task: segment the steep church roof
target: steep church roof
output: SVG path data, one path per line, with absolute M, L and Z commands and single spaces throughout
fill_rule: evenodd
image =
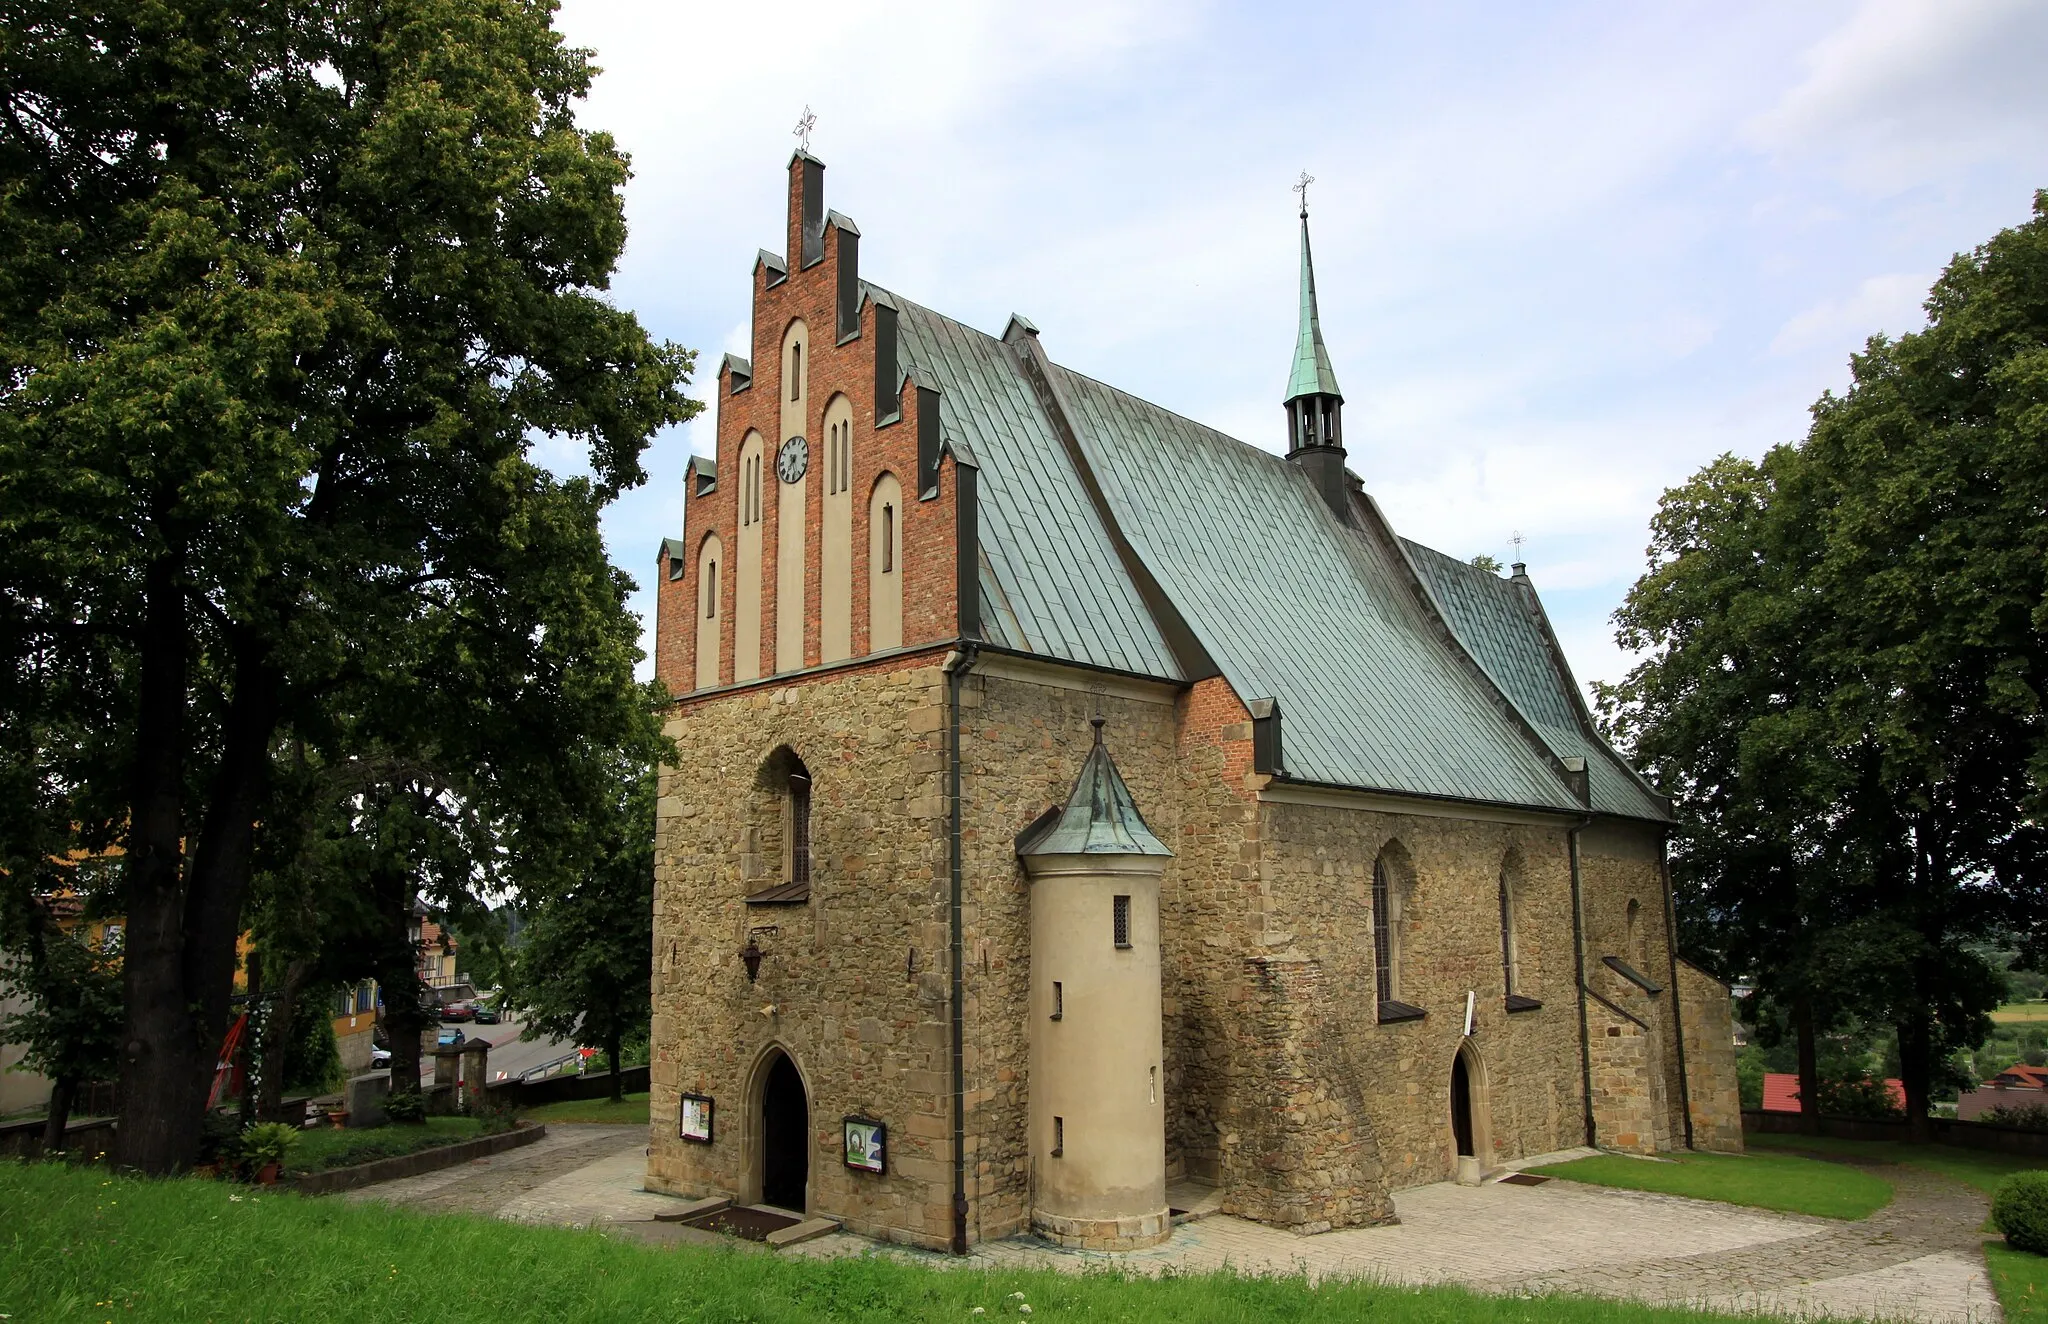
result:
M 1530 648 L 1529 632 L 1481 589 L 1464 584 L 1395 536 L 1371 499 L 1358 492 L 1355 520 L 1334 513 L 1299 465 L 1048 361 L 1030 324 L 1017 317 L 1001 340 L 870 285 L 897 309 L 904 367 L 940 389 L 942 435 L 978 460 L 981 627 L 992 645 L 1180 683 L 1221 673 L 1243 700 L 1274 698 L 1285 716 L 1283 775 L 1294 781 L 1569 812 L 1584 809 L 1565 760 L 1584 758 L 1596 810 L 1660 821 L 1669 812 L 1611 752 L 1584 731 L 1562 664 L 1507 666 L 1505 654 Z M 1304 234 L 1303 323 L 1294 376 L 1333 396 L 1337 388 L 1320 335 Z
M 1669 816 L 1665 802 L 1613 750 L 1589 730 L 1591 723 L 1527 578 L 1506 579 L 1404 538 L 1410 558 L 1429 586 L 1461 642 L 1559 757 L 1586 759 L 1592 808 L 1603 813 L 1658 820 Z

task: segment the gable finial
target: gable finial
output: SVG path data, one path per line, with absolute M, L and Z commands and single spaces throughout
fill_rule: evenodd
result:
M 1106 723 L 1106 718 L 1098 714 L 1090 719 L 1093 730 L 1093 739 L 1096 746 L 1103 745 L 1103 730 Z
M 1307 188 L 1316 181 L 1313 176 L 1304 170 L 1300 175 L 1297 183 L 1291 189 L 1298 195 L 1300 206 L 1300 215 L 1303 220 L 1307 218 L 1306 194 Z
M 814 112 L 807 104 L 793 131 L 793 135 L 798 137 L 801 151 L 808 154 L 810 145 L 810 135 L 816 123 L 817 118 Z

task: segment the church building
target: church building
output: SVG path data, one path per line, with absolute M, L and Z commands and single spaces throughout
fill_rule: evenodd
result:
M 1741 1148 L 1728 988 L 1677 954 L 1665 854 L 1670 808 L 1598 735 L 1524 567 L 1502 577 L 1401 537 L 1368 490 L 1374 445 L 1345 435 L 1342 393 L 1320 330 L 1306 210 L 1301 220 L 1300 324 L 1271 450 L 1248 444 L 1058 365 L 1024 316 L 989 336 L 862 278 L 859 227 L 823 204 L 824 164 L 802 150 L 790 160 L 786 245 L 754 259 L 751 356 L 726 355 L 715 380 L 717 455 L 690 461 L 676 536 L 660 548 L 656 659 L 680 759 L 662 772 L 657 835 L 650 1189 L 778 1206 L 876 1237 L 947 1250 L 1023 1233 L 1102 1250 L 1154 1245 L 1172 1234 L 1168 1188 L 1212 1187 L 1225 1212 L 1306 1233 L 1391 1220 L 1391 1192 L 1427 1182 L 1484 1180 L 1507 1161 L 1587 1144 L 1628 1152 Z

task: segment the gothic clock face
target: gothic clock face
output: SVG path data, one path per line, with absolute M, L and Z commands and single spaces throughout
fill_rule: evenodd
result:
M 807 471 L 808 457 L 808 448 L 806 439 L 800 435 L 785 440 L 778 450 L 776 464 L 777 476 L 785 483 L 793 484 L 801 480 Z

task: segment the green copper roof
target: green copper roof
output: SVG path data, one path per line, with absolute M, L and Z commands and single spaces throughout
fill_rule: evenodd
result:
M 1018 854 L 1026 856 L 1097 854 L 1170 856 L 1174 853 L 1147 827 L 1102 740 L 1103 718 L 1093 718 L 1094 743 L 1066 805 L 1055 818 L 1048 816 L 1019 843 Z
M 1301 261 L 1300 320 L 1297 341 L 1285 403 L 1309 395 L 1321 394 L 1343 398 L 1320 331 L 1307 218 L 1305 210 L 1301 219 Z
M 1480 569 L 1405 538 L 1404 548 L 1462 644 L 1558 757 L 1586 759 L 1592 808 L 1599 812 L 1652 821 L 1669 821 L 1669 807 L 1594 730 L 1532 586 Z

